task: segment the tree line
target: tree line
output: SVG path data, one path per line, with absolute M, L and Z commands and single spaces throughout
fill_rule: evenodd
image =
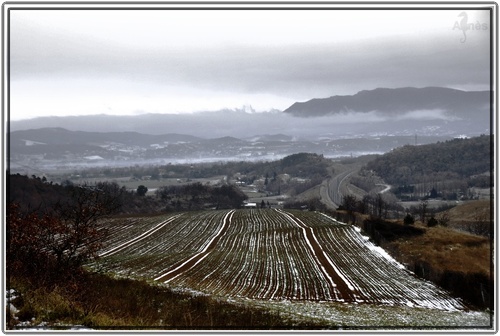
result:
M 236 187 L 232 185 L 224 184 L 220 186 L 211 186 L 197 182 L 186 185 L 176 185 L 160 187 L 156 191 L 156 197 L 165 202 L 165 210 L 200 210 L 208 207 L 217 209 L 232 208 L 240 208 L 247 196 Z

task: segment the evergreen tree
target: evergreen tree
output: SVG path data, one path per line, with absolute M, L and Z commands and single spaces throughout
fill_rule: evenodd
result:
M 145 196 L 148 190 L 149 189 L 145 186 L 143 185 L 139 185 L 141 186 L 138 186 L 137 191 L 137 195 L 141 196 Z

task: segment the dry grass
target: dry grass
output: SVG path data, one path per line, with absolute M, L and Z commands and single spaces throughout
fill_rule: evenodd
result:
M 459 221 L 475 221 L 479 218 L 490 219 L 491 211 L 491 200 L 476 200 L 462 203 L 453 208 L 447 211 L 452 222 Z
M 491 235 L 493 228 L 493 214 L 490 200 L 477 200 L 475 201 L 468 201 L 457 206 L 451 209 L 446 212 L 450 218 L 449 227 L 459 230 L 489 237 Z
M 426 228 L 423 235 L 415 236 L 410 239 L 399 239 L 390 244 L 399 251 L 405 262 L 409 262 L 422 261 L 428 263 L 433 269 L 447 271 L 460 272 L 465 274 L 472 273 L 480 273 L 490 277 L 491 270 L 492 252 L 489 239 L 482 237 L 469 234 L 442 227 L 434 227 L 430 228 Z
M 114 329 L 118 328 L 135 329 L 149 328 L 164 329 L 213 329 L 250 328 L 277 329 L 286 327 L 291 323 L 275 312 L 269 312 L 266 308 L 251 307 L 227 302 L 213 297 L 173 291 L 168 288 L 152 285 L 146 282 L 128 279 L 114 279 L 105 275 L 88 273 L 80 279 L 75 288 L 58 285 L 49 288 L 42 286 L 32 286 L 23 277 L 10 280 L 9 287 L 16 290 L 17 297 L 12 303 L 17 309 L 17 313 L 8 315 L 8 329 L 29 328 L 43 325 L 49 328 L 57 328 L 74 325 L 81 325 L 95 329 Z M 324 327 L 324 322 L 298 322 L 298 326 Z

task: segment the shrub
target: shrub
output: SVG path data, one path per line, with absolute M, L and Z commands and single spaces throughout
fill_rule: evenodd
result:
M 409 212 L 404 218 L 404 224 L 407 225 L 413 225 L 415 222 L 414 218 Z
M 432 227 L 438 225 L 438 220 L 433 216 L 428 220 L 427 225 L 428 227 Z
M 22 212 L 19 203 L 8 203 L 7 214 L 7 230 L 6 249 L 7 271 L 8 275 L 19 275 L 27 277 L 37 282 L 50 281 L 67 281 L 75 276 L 83 264 L 96 256 L 107 233 L 100 228 L 98 220 L 120 206 L 114 198 L 99 190 L 85 187 L 72 187 L 70 198 L 42 211 Z

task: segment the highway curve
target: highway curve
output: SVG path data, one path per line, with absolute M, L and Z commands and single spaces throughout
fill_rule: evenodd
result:
M 342 202 L 343 197 L 345 194 L 345 185 L 347 180 L 349 176 L 359 171 L 362 166 L 362 163 L 353 163 L 355 164 L 343 165 L 339 165 L 335 167 L 335 171 L 340 171 L 328 179 L 324 180 L 320 188 L 320 198 L 323 203 L 328 206 L 334 209 L 338 208 Z

